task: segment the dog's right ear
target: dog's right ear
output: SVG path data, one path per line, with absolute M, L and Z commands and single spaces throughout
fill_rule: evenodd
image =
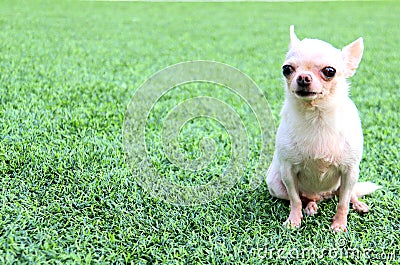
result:
M 353 76 L 361 60 L 363 54 L 364 46 L 363 42 L 363 38 L 360 37 L 360 38 L 346 46 L 342 49 L 342 55 L 347 67 L 346 77 L 350 77 Z
M 290 40 L 289 49 L 290 49 L 297 45 L 300 41 L 296 35 L 294 31 L 294 25 L 291 25 L 290 28 Z

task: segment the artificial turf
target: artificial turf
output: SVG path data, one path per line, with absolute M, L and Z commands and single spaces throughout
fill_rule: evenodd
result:
M 0 263 L 18 263 L 51 264 L 55 263 L 214 264 L 283 264 L 288 263 L 321 264 L 346 263 L 352 264 L 383 263 L 398 264 L 400 259 L 400 201 L 399 124 L 400 64 L 398 46 L 400 42 L 399 14 L 400 4 L 396 2 L 243 3 L 187 3 L 0 1 Z M 199 174 L 188 173 L 172 166 L 162 151 L 160 133 L 163 114 L 182 100 L 201 95 L 222 98 L 236 109 L 245 122 L 252 142 L 248 170 L 231 189 L 215 200 L 194 206 L 178 206 L 170 204 L 140 186 L 127 164 L 123 146 L 122 131 L 126 109 L 136 89 L 152 74 L 172 64 L 194 60 L 214 60 L 234 66 L 251 77 L 264 93 L 277 125 L 283 97 L 281 66 L 288 44 L 288 29 L 291 24 L 296 25 L 297 36 L 323 39 L 340 48 L 361 36 L 365 37 L 365 52 L 360 67 L 352 80 L 351 97 L 358 107 L 363 125 L 365 141 L 360 180 L 376 182 L 384 187 L 363 200 L 372 207 L 369 214 L 361 216 L 353 211 L 349 213 L 348 233 L 334 234 L 328 230 L 336 208 L 337 199 L 321 202 L 318 216 L 305 218 L 299 230 L 287 230 L 281 225 L 289 213 L 288 203 L 271 197 L 264 182 L 256 189 L 248 189 L 246 181 L 257 158 L 257 126 L 249 108 L 235 96 L 214 84 L 189 84 L 178 87 L 158 102 L 147 124 L 147 145 L 155 167 L 165 178 L 180 185 L 199 185 L 218 178 L 231 148 L 226 132 L 215 120 L 195 119 L 182 129 L 180 137 L 182 148 L 191 159 L 199 155 L 198 143 L 203 134 L 215 140 L 219 156 L 214 164 Z

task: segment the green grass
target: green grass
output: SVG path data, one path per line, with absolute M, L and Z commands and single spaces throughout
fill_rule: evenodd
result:
M 400 64 L 398 15 L 400 6 L 398 2 L 249 3 L 125 3 L 0 1 L 0 263 L 105 263 L 252 264 L 281 263 L 330 264 L 342 262 L 352 264 L 381 263 L 390 258 L 393 265 L 400 261 L 400 201 L 399 124 Z M 128 169 L 122 145 L 122 130 L 126 108 L 136 89 L 153 73 L 178 62 L 200 59 L 223 62 L 236 67 L 251 77 L 263 91 L 277 123 L 283 99 L 282 81 L 280 69 L 288 44 L 289 24 L 295 24 L 297 36 L 321 38 L 340 48 L 363 35 L 365 43 L 365 54 L 358 72 L 352 79 L 351 97 L 358 107 L 363 124 L 365 140 L 360 179 L 372 181 L 384 187 L 364 200 L 373 208 L 369 214 L 361 216 L 351 210 L 349 216 L 349 233 L 335 234 L 328 231 L 338 200 L 322 201 L 318 216 L 305 218 L 302 227 L 295 231 L 284 229 L 281 225 L 289 213 L 288 203 L 271 197 L 265 184 L 252 191 L 246 188 L 246 175 L 225 195 L 214 201 L 194 207 L 173 206 L 151 196 L 138 185 Z M 228 159 L 230 145 L 225 132 L 217 123 L 201 119 L 187 125 L 182 132 L 182 146 L 190 157 L 198 157 L 196 145 L 203 134 L 217 139 L 217 147 L 222 154 L 206 174 L 187 175 L 181 170 L 173 170 L 160 149 L 159 117 L 180 100 L 212 91 L 206 87 L 183 86 L 159 102 L 146 129 L 151 132 L 147 140 L 156 168 L 172 181 L 186 185 L 206 183 L 220 172 L 222 163 Z M 248 111 L 234 96 L 221 90 L 211 95 L 225 98 L 245 118 Z M 248 168 L 255 163 L 257 136 L 253 117 L 245 119 L 250 132 L 254 131 L 252 153 Z M 316 250 L 315 256 L 306 252 Z

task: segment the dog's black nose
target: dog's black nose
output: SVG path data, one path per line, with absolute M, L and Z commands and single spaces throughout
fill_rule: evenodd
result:
M 309 74 L 300 74 L 297 79 L 297 84 L 301 87 L 307 87 L 311 84 L 312 80 L 312 76 Z

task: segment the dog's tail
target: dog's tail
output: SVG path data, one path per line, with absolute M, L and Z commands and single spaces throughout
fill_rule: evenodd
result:
M 356 184 L 354 190 L 358 198 L 363 197 L 363 196 L 371 193 L 383 187 L 370 182 L 359 182 L 357 183 Z

